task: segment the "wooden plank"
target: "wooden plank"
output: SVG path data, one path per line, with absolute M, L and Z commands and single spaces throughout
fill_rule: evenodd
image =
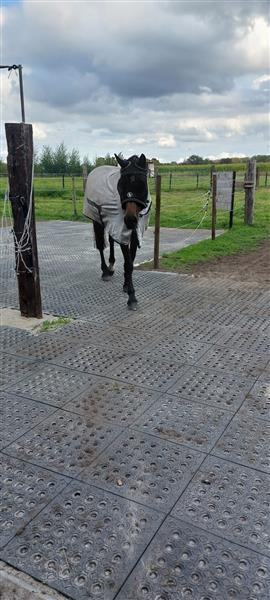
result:
M 8 156 L 7 160 L 9 185 L 9 198 L 11 203 L 14 225 L 13 224 L 14 234 L 16 267 L 19 295 L 19 303 L 22 316 L 42 318 L 42 313 L 39 272 L 35 221 L 34 192 L 32 188 L 33 160 L 33 136 L 32 125 L 23 123 L 7 123 L 5 126 L 8 150 Z M 29 217 L 29 226 L 26 232 L 25 228 L 27 216 Z M 29 213 L 29 206 L 32 200 L 32 207 Z
M 235 181 L 235 189 L 243 190 L 244 188 L 244 181 Z

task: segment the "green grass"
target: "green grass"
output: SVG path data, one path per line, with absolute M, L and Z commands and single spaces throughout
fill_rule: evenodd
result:
M 38 331 L 41 333 L 51 330 L 53 330 L 64 325 L 68 324 L 72 319 L 68 317 L 59 317 L 59 318 L 51 320 L 46 320 L 39 326 L 38 327 Z
M 215 241 L 209 240 L 205 240 L 172 253 L 163 255 L 160 261 L 160 267 L 170 270 L 176 270 L 182 267 L 190 267 L 194 264 L 202 263 L 223 256 L 229 256 L 237 253 L 251 250 L 259 246 L 261 242 L 268 238 L 270 228 L 256 225 L 251 226 L 239 225 L 229 230 L 217 237 Z
M 199 262 L 253 248 L 269 236 L 269 187 L 265 187 L 265 173 L 269 171 L 268 186 L 270 182 L 270 165 L 266 163 L 258 164 L 261 173 L 260 180 L 260 185 L 257 189 L 254 210 L 254 225 L 250 227 L 244 226 L 244 190 L 237 190 L 235 196 L 235 204 L 234 225 L 232 230 L 228 230 L 229 213 L 225 211 L 217 211 L 217 229 L 226 229 L 225 233 L 218 237 L 215 241 L 207 240 L 197 243 L 165 256 L 161 261 L 161 266 L 170 269 L 175 269 L 184 265 L 189 265 Z M 162 175 L 161 218 L 161 227 L 183 228 L 193 230 L 200 224 L 200 228 L 211 229 L 211 198 L 207 211 L 203 208 L 207 200 L 207 192 L 210 186 L 209 165 L 200 165 L 196 167 L 161 165 L 160 170 L 164 171 Z M 36 219 L 41 220 L 71 220 L 89 222 L 83 215 L 83 177 L 75 177 L 77 215 L 74 214 L 74 207 L 72 199 L 72 177 L 65 177 L 65 186 L 63 190 L 62 177 L 36 177 L 34 182 Z M 245 164 L 234 164 L 232 165 L 216 165 L 217 170 L 230 170 L 235 169 L 237 173 L 237 181 L 244 181 Z M 150 225 L 154 225 L 155 215 L 155 179 L 149 179 L 149 185 L 153 203 L 153 207 L 150 219 Z M 2 193 L 5 185 L 4 179 L 0 178 L 0 182 Z M 173 174 L 171 179 L 169 173 L 173 168 Z M 0 204 L 3 197 L 3 192 L 0 197 Z
M 256 197 L 254 207 L 254 217 L 252 226 L 244 225 L 244 196 L 243 192 L 237 192 L 235 200 L 235 211 L 233 228 L 229 230 L 228 225 L 229 213 L 225 211 L 217 211 L 217 229 L 225 229 L 224 233 L 216 237 L 216 240 L 205 240 L 191 245 L 171 253 L 163 255 L 160 261 L 160 268 L 164 268 L 168 270 L 176 270 L 184 268 L 190 268 L 194 264 L 205 262 L 223 256 L 227 256 L 241 252 L 252 250 L 259 246 L 264 240 L 269 239 L 269 189 L 260 188 L 256 190 Z M 184 217 L 184 208 L 175 215 L 169 214 L 166 223 L 179 222 L 180 227 L 181 218 Z M 201 226 L 211 229 L 211 207 L 204 221 Z M 147 264 L 143 267 L 147 270 Z M 186 210 L 185 216 L 189 213 Z M 162 220 L 164 223 L 164 214 Z M 148 268 L 152 266 L 151 263 Z

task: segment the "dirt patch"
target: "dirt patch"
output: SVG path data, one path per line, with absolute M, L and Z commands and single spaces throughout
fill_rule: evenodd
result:
M 0 309 L 0 326 L 6 326 L 13 327 L 32 332 L 33 333 L 39 333 L 39 328 L 44 322 L 48 320 L 53 321 L 57 321 L 58 317 L 49 314 L 44 316 L 40 319 L 36 318 L 32 318 L 22 317 L 19 310 L 7 308 L 2 308 L 4 309 Z
M 261 285 L 266 286 L 270 283 L 270 239 L 263 242 L 260 246 L 251 251 L 238 253 L 231 256 L 218 257 L 207 262 L 200 263 L 195 265 L 185 266 L 174 269 L 174 272 L 193 275 L 198 277 L 202 276 L 211 278 L 222 277 L 239 281 L 256 283 Z M 159 271 L 169 271 L 165 267 Z

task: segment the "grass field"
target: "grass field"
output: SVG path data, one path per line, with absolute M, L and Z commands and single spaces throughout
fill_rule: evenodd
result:
M 229 212 L 225 211 L 218 211 L 217 218 L 217 227 L 228 230 L 214 242 L 207 240 L 181 250 L 165 257 L 162 261 L 162 266 L 169 268 L 175 268 L 180 264 L 186 264 L 206 260 L 212 257 L 230 254 L 256 246 L 259 242 L 267 238 L 269 234 L 269 199 L 270 165 L 266 163 L 258 164 L 260 171 L 260 185 L 257 189 L 254 211 L 254 225 L 250 227 L 244 227 L 244 191 L 237 190 L 235 196 L 234 228 L 228 231 Z M 160 168 L 162 179 L 161 216 L 161 226 L 183 228 L 194 230 L 197 227 L 211 229 L 211 198 L 207 209 L 207 194 L 210 184 L 209 165 L 201 165 L 197 168 L 185 166 L 174 169 L 171 176 L 165 165 Z M 74 212 L 74 203 L 72 199 L 72 178 L 66 175 L 63 188 L 63 177 L 36 177 L 34 182 L 36 215 L 37 220 L 69 220 L 88 221 L 83 216 L 83 181 L 81 177 L 75 177 L 76 203 L 76 216 Z M 236 181 L 244 181 L 245 164 L 235 165 L 218 165 L 217 170 L 237 170 L 237 175 Z M 155 205 L 155 179 L 149 179 L 150 190 L 153 202 L 150 224 L 154 225 Z M 4 194 L 5 180 L 1 178 L 0 183 L 1 199 Z M 265 187 L 267 170 L 269 173 L 269 178 Z

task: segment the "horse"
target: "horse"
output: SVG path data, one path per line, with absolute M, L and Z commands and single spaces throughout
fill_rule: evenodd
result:
M 114 273 L 115 256 L 114 251 L 114 242 L 118 243 L 121 248 L 124 260 L 124 280 L 123 291 L 129 295 L 127 305 L 130 310 L 137 310 L 137 300 L 132 280 L 133 266 L 137 250 L 141 245 L 144 232 L 147 228 L 151 206 L 151 199 L 148 188 L 147 177 L 148 169 L 145 155 L 133 155 L 129 158 L 125 159 L 115 154 L 116 160 L 119 166 L 110 166 L 106 165 L 94 168 L 88 175 L 85 188 L 84 207 L 84 215 L 92 220 L 96 247 L 99 251 L 101 260 L 102 279 L 107 282 Z M 107 266 L 104 256 L 104 249 L 110 245 L 109 266 Z

